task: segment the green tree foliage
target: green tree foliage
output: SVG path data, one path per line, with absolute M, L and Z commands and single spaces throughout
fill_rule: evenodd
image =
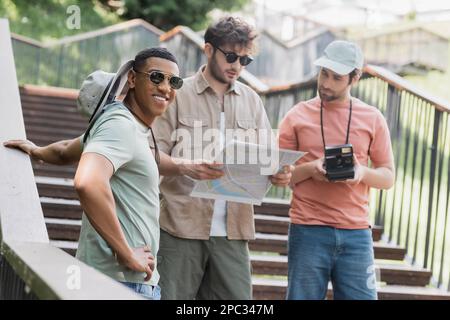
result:
M 211 10 L 216 8 L 226 11 L 235 11 L 241 9 L 250 0 L 125 0 L 123 17 L 127 19 L 137 18 L 141 18 L 148 21 L 163 30 L 168 30 L 178 25 L 183 25 L 188 26 L 195 30 L 201 30 L 210 22 L 207 15 Z
M 38 1 L 16 0 L 0 0 L 0 18 L 8 18 L 12 32 L 39 40 L 47 40 L 69 36 L 97 29 L 120 22 L 118 15 L 97 1 L 93 0 L 42 0 Z M 70 15 L 67 12 L 67 8 L 72 5 L 77 5 L 80 9 L 80 29 L 71 29 L 67 27 L 66 22 Z

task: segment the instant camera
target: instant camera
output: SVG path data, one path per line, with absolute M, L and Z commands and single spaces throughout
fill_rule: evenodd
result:
M 338 181 L 342 180 L 353 179 L 355 174 L 354 168 L 353 155 L 353 149 L 352 144 L 343 144 L 345 145 L 331 146 L 325 147 L 325 158 L 324 165 L 325 163 L 326 176 L 329 181 Z

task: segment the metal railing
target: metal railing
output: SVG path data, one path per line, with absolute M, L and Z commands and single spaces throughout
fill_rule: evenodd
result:
M 386 117 L 390 131 L 396 167 L 396 183 L 390 191 L 371 191 L 371 220 L 377 225 L 384 226 L 384 232 L 388 241 L 406 248 L 408 258 L 415 264 L 432 271 L 434 285 L 450 290 L 450 236 L 448 232 L 449 227 L 450 193 L 450 105 L 416 88 L 405 80 L 381 67 L 367 66 L 363 77 L 353 91 L 353 96 L 357 97 L 369 104 L 377 107 Z M 276 128 L 289 109 L 300 101 L 310 99 L 316 95 L 316 80 L 285 87 L 274 88 L 260 94 L 264 97 L 266 110 L 273 127 Z M 284 199 L 290 199 L 291 193 L 288 188 L 277 188 L 273 187 L 267 196 Z
M 139 299 L 141 298 L 129 289 L 50 244 L 29 157 L 19 151 L 7 149 L 1 145 L 3 141 L 15 138 L 25 139 L 25 133 L 18 86 L 15 69 L 8 20 L 0 19 L 0 100 L 0 288 L 0 299 Z

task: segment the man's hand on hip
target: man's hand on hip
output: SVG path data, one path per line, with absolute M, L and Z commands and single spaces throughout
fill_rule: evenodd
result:
M 126 257 L 122 257 L 118 256 L 117 259 L 119 263 L 134 271 L 141 272 L 145 272 L 146 274 L 145 281 L 150 281 L 153 271 L 155 267 L 154 257 L 151 253 L 150 247 L 146 246 L 142 246 L 144 247 L 132 248 L 132 252 Z

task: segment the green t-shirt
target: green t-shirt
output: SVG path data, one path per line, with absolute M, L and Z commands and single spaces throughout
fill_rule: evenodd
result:
M 112 164 L 114 168 L 114 173 L 110 180 L 111 187 L 115 202 L 117 216 L 128 243 L 131 248 L 148 245 L 156 261 L 159 244 L 159 173 L 155 160 L 148 143 L 149 129 L 135 119 L 121 102 L 115 102 L 107 107 L 103 114 L 98 118 L 91 130 L 86 142 L 83 146 L 83 153 L 97 153 L 107 158 Z M 83 213 L 81 231 L 77 253 L 77 258 L 116 280 L 123 282 L 143 283 L 151 285 L 157 285 L 159 277 L 156 267 L 149 282 L 144 282 L 145 274 L 133 271 L 119 264 L 115 258 L 109 245 L 94 229 L 85 215 Z

